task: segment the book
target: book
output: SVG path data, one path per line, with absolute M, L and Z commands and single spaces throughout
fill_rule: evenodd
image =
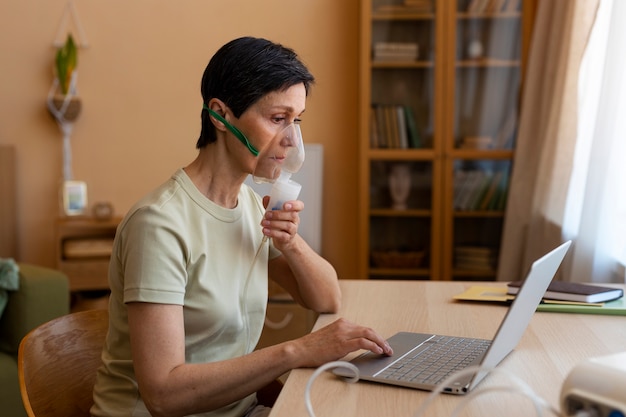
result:
M 414 115 L 412 108 L 408 106 L 404 106 L 406 125 L 407 131 L 409 138 L 409 144 L 412 149 L 417 149 L 422 147 L 422 142 L 420 134 Z
M 397 114 L 393 105 L 386 105 L 385 108 L 386 121 L 388 125 L 389 137 L 390 142 L 389 145 L 390 148 L 400 148 L 400 142 L 398 129 Z
M 398 134 L 399 138 L 399 147 L 403 149 L 409 148 L 409 142 L 407 130 L 407 126 L 405 114 L 404 110 L 402 106 L 395 106 L 396 113 L 397 113 L 396 117 Z
M 602 303 L 598 307 L 594 304 L 570 303 L 544 302 L 538 306 L 537 311 L 563 313 L 586 314 L 615 315 L 619 315 L 623 316 L 626 315 L 626 303 L 623 297 L 619 299 Z
M 467 270 L 493 272 L 497 261 L 497 250 L 488 247 L 474 246 L 456 246 L 454 249 L 454 263 L 456 268 Z
M 569 313 L 582 314 L 617 315 L 626 316 L 626 301 L 623 297 L 616 300 L 603 303 L 586 303 L 571 301 L 564 301 L 544 299 L 535 310 L 541 312 Z M 457 301 L 485 302 L 507 304 L 511 303 L 514 299 L 516 295 L 508 294 L 506 286 L 472 286 L 463 292 L 454 296 L 453 299 Z
M 558 281 L 552 281 L 544 295 L 545 299 L 582 302 L 589 303 L 600 303 L 617 299 L 623 297 L 623 291 L 622 289 L 570 282 Z M 514 281 L 507 284 L 507 294 L 516 294 L 522 282 L 520 281 Z
M 520 11 L 521 1 L 522 0 L 508 0 L 505 9 L 504 7 L 504 11 L 509 12 L 515 12 Z
M 417 43 L 385 42 L 376 42 L 373 46 L 373 59 L 376 61 L 413 61 L 417 60 L 419 52 L 419 47 Z
M 386 123 L 383 106 L 381 105 L 374 105 L 377 129 L 378 133 L 378 148 L 385 148 L 389 147 L 389 140 L 387 130 Z
M 490 184 L 483 197 L 478 208 L 480 210 L 488 210 L 493 199 L 497 188 L 500 184 L 501 178 L 503 174 L 502 171 L 497 171 L 494 175 L 491 180 Z

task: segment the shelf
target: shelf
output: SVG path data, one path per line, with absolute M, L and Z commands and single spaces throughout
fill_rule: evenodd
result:
M 465 60 L 461 60 L 456 62 L 457 68 L 487 68 L 491 67 L 514 68 L 519 67 L 522 63 L 518 60 L 503 60 L 495 58 L 480 58 L 482 59 Z
M 509 160 L 513 158 L 514 154 L 514 150 L 502 149 L 474 150 L 475 149 L 461 149 L 455 148 L 449 152 L 449 156 L 454 159 L 473 160 Z
M 430 149 L 370 149 L 368 152 L 370 159 L 374 160 L 403 161 L 426 161 L 433 160 L 436 154 L 434 150 Z
M 432 216 L 432 212 L 430 210 L 408 209 L 404 210 L 384 209 L 370 209 L 370 216 L 375 217 L 428 217 Z
M 375 69 L 396 69 L 400 68 L 407 69 L 430 69 L 434 68 L 434 64 L 429 61 L 393 61 L 373 60 L 371 66 Z
M 454 211 L 454 218 L 504 218 L 504 211 L 485 211 L 487 210 L 479 211 L 471 211 Z
M 518 19 L 522 16 L 520 12 L 505 12 L 483 13 L 475 13 L 461 12 L 457 12 L 457 18 L 461 20 L 466 19 L 470 20 L 473 19 Z
M 431 13 L 403 13 L 381 12 L 374 12 L 372 15 L 372 21 L 388 21 L 403 20 L 408 21 L 431 20 L 435 20 L 435 14 Z
M 496 279 L 498 253 L 504 225 L 510 175 L 514 162 L 524 68 L 532 30 L 532 18 L 536 0 L 521 0 L 515 3 L 478 3 L 471 0 L 432 0 L 432 13 L 410 12 L 404 0 L 364 0 L 361 16 L 359 131 L 359 159 L 361 196 L 359 202 L 359 265 L 361 276 L 373 279 L 422 279 L 455 280 Z M 411 263 L 411 253 L 425 253 L 419 265 Z

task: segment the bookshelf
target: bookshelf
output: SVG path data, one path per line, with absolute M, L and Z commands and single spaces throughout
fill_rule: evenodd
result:
M 452 280 L 495 279 L 510 173 L 513 166 L 521 87 L 536 0 L 363 0 L 361 9 L 359 141 L 360 210 L 360 277 L 374 279 L 429 279 Z

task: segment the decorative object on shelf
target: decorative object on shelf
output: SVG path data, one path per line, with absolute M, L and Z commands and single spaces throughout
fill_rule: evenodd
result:
M 70 140 L 73 124 L 79 115 L 82 105 L 77 93 L 77 74 L 78 54 L 76 45 L 71 34 L 68 34 L 67 39 L 64 45 L 58 49 L 55 58 L 55 75 L 52 86 L 48 94 L 47 105 L 50 112 L 56 120 L 63 135 L 63 177 L 64 181 L 72 180 L 71 163 L 71 151 Z
M 63 154 L 63 182 L 60 192 L 62 211 L 67 215 L 82 214 L 86 208 L 86 184 L 79 181 L 74 181 L 72 171 L 72 160 L 70 139 L 74 123 L 80 115 L 82 107 L 82 102 L 78 95 L 77 84 L 78 48 L 88 46 L 73 1 L 69 0 L 65 7 L 56 37 L 53 44 L 57 49 L 55 56 L 53 82 L 47 97 L 47 108 L 56 121 L 63 136 L 62 150 Z M 76 42 L 68 27 L 68 18 L 73 20 L 73 26 L 78 33 L 80 44 Z M 64 41 L 58 41 L 64 35 Z
M 85 182 L 79 181 L 67 180 L 63 182 L 61 193 L 62 208 L 64 213 L 69 216 L 80 215 L 84 214 L 87 206 L 87 187 Z
M 99 202 L 95 203 L 92 210 L 93 216 L 96 220 L 109 220 L 113 217 L 114 211 L 112 204 L 109 202 Z
M 467 54 L 470 59 L 478 59 L 482 57 L 483 57 L 484 52 L 484 48 L 482 43 L 480 40 L 474 39 L 475 40 L 471 40 L 468 44 L 467 50 Z
M 396 210 L 404 210 L 408 209 L 407 202 L 411 189 L 411 166 L 407 163 L 398 163 L 390 166 L 388 178 L 389 189 L 392 202 L 392 208 Z

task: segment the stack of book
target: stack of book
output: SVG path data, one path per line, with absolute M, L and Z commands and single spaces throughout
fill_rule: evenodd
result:
M 458 246 L 454 248 L 455 258 L 455 268 L 471 271 L 476 271 L 493 272 L 496 266 L 498 253 L 496 249 L 478 246 Z
M 433 6 L 433 0 L 404 0 L 403 4 L 388 4 L 380 5 L 374 10 L 378 13 L 411 14 L 420 13 L 432 13 L 434 9 Z
M 470 0 L 467 11 L 470 13 L 486 13 L 509 12 L 514 12 L 519 11 L 520 5 L 520 0 Z
M 433 10 L 433 1 L 431 0 L 404 0 L 403 4 L 404 4 L 405 7 L 410 8 L 417 11 L 426 12 L 432 12 Z
M 590 284 L 553 281 L 544 295 L 542 303 L 537 307 L 537 311 L 563 313 L 593 314 L 608 315 L 626 315 L 626 305 L 623 295 L 623 290 L 617 287 L 599 286 Z M 469 287 L 462 293 L 455 295 L 454 299 L 460 301 L 499 302 L 510 303 L 514 299 L 519 288 L 519 282 L 512 282 L 507 285 L 493 286 L 495 285 L 483 286 L 478 285 Z
M 419 47 L 417 43 L 405 42 L 375 42 L 373 49 L 373 57 L 374 61 L 416 61 L 419 53 Z
M 399 149 L 416 148 L 422 148 L 422 143 L 421 138 L 412 109 L 408 106 L 396 105 L 384 105 L 374 104 L 372 106 L 370 120 L 370 145 L 372 149 L 383 148 L 395 148 Z
M 459 170 L 455 172 L 455 177 L 454 198 L 453 202 L 455 210 L 464 211 L 499 211 L 504 210 L 506 203 L 509 176 L 508 169 L 504 169 L 494 172 L 477 169 L 475 170 Z
M 556 281 L 551 282 L 543 297 L 544 299 L 563 301 L 568 301 L 584 303 L 600 303 L 620 299 L 623 295 L 623 290 L 619 288 L 606 287 L 572 282 Z M 507 293 L 513 295 L 517 294 L 523 281 L 514 281 L 507 284 Z

